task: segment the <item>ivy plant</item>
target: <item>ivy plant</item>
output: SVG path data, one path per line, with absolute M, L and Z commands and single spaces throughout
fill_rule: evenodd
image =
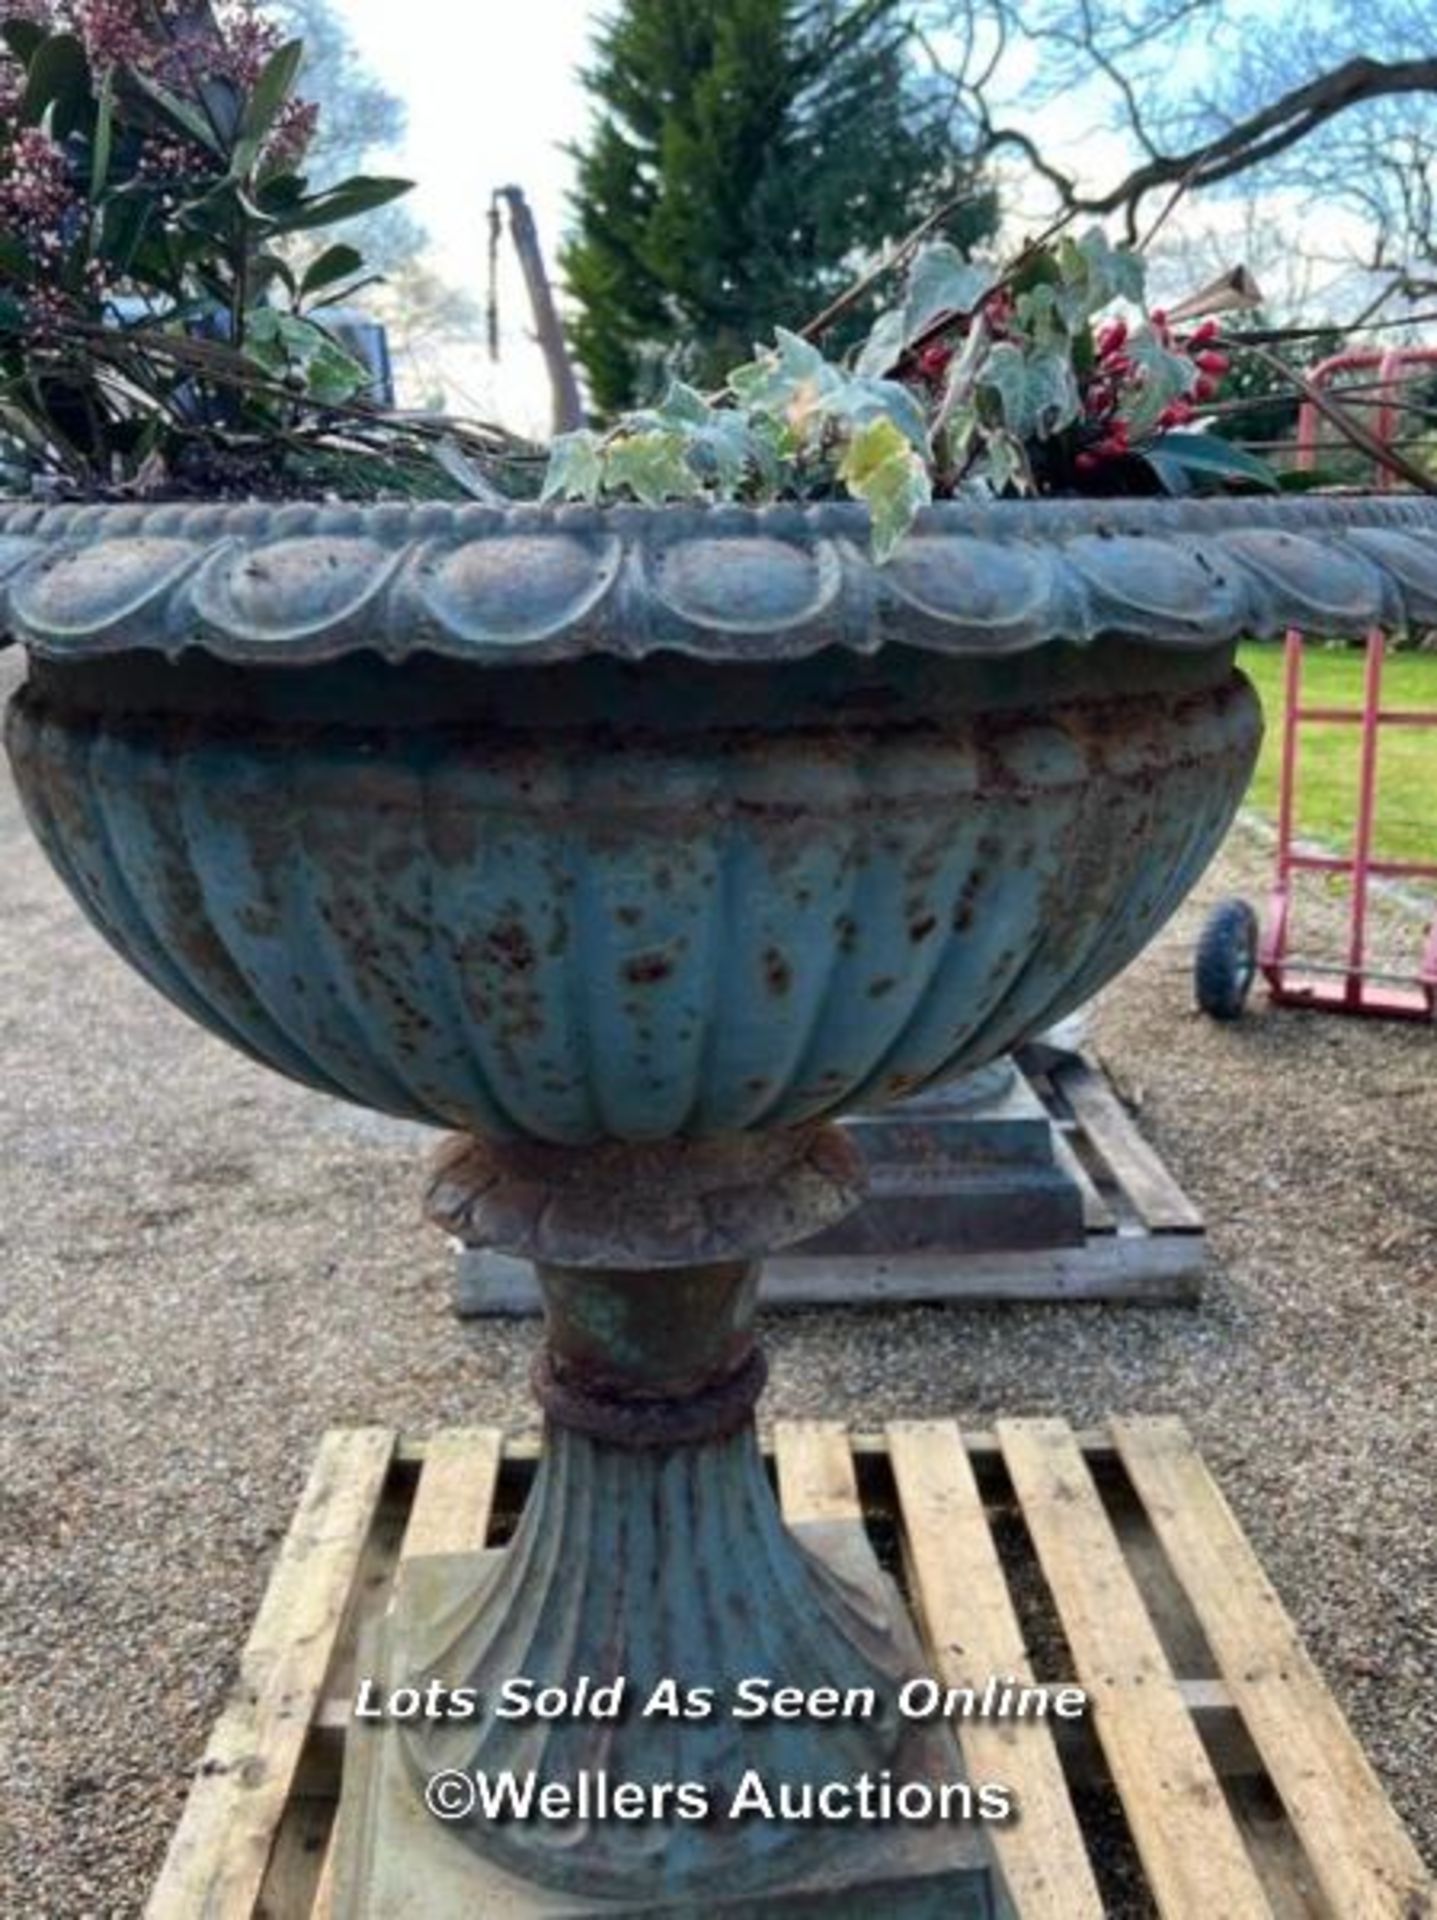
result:
M 1160 310 L 1144 314 L 1144 261 L 1093 230 L 1030 253 L 1007 275 L 937 242 L 915 255 L 900 302 L 880 317 L 850 366 L 831 362 L 811 341 L 782 330 L 753 360 L 731 370 L 722 393 L 708 397 L 675 383 L 659 407 L 625 415 L 606 431 L 582 430 L 555 441 L 543 490 L 546 500 L 751 501 L 853 497 L 870 509 L 874 557 L 887 560 L 929 500 L 966 495 L 993 497 L 1055 492 L 1148 492 L 1275 484 L 1267 468 L 1240 449 L 1187 429 L 1227 368 L 1211 321 L 1180 335 Z

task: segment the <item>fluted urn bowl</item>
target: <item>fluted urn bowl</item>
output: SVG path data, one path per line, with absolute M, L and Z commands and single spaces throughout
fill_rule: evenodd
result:
M 1253 762 L 1258 711 L 1229 657 L 1234 636 L 1287 624 L 1355 626 L 1431 590 L 1425 506 L 1261 507 L 1027 505 L 934 511 L 886 569 L 871 566 L 862 519 L 846 507 L 748 512 L 314 508 L 11 510 L 0 522 L 5 628 L 32 650 L 32 673 L 10 719 L 10 749 L 30 818 L 57 868 L 103 931 L 161 990 L 214 1031 L 296 1079 L 383 1111 L 480 1134 L 573 1146 L 790 1127 L 979 1065 L 1080 1002 L 1138 952 L 1186 892 L 1226 827 Z
M 180 1008 L 243 1051 L 312 1088 L 458 1132 L 431 1196 L 444 1223 L 538 1261 L 551 1321 L 538 1383 L 550 1421 L 549 1461 L 516 1546 L 425 1661 L 487 1685 L 521 1654 L 576 1674 L 704 1641 L 721 1680 L 763 1659 L 840 1680 L 895 1673 L 903 1658 L 889 1623 L 782 1532 L 763 1483 L 749 1418 L 762 1376 L 750 1335 L 758 1255 L 829 1222 L 858 1199 L 857 1167 L 827 1120 L 983 1065 L 1086 999 L 1145 945 L 1196 879 L 1230 822 L 1254 763 L 1260 715 L 1232 654 L 1239 635 L 1437 620 L 1437 504 L 1353 499 L 1295 503 L 1039 503 L 935 508 L 881 570 L 857 509 L 12 508 L 0 514 L 0 626 L 31 653 L 6 736 L 27 814 L 62 879 L 110 942 Z M 583 1840 L 473 1822 L 464 1836 L 485 1869 L 620 1901 L 717 1885 L 749 1897 L 802 1882 L 837 1840 L 819 1828 L 763 1823 L 646 1835 L 612 1824 Z M 644 1731 L 554 1729 L 545 1754 L 563 1774 L 642 1755 Z M 409 1739 L 404 1763 L 415 1780 L 437 1753 L 507 1755 L 502 1727 Z M 774 1755 L 808 1778 L 828 1764 L 813 1728 Z M 894 1761 L 892 1726 L 855 1739 L 867 1763 Z M 655 1514 L 687 1550 L 655 1548 Z M 372 1862 L 349 1890 L 363 1912 Z

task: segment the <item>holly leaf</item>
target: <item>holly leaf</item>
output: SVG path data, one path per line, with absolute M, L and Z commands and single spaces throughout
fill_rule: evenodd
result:
M 592 503 L 597 502 L 603 484 L 604 467 L 599 436 L 591 431 L 583 429 L 556 436 L 551 444 L 549 460 L 539 498 L 541 502 L 578 499 Z
M 1266 462 L 1242 447 L 1212 434 L 1172 432 L 1161 435 L 1142 455 L 1168 493 L 1214 491 L 1234 482 L 1272 492 L 1280 491 L 1277 474 Z
M 849 493 L 869 507 L 872 526 L 872 551 L 876 564 L 886 563 L 911 527 L 919 510 L 931 500 L 931 482 L 927 467 L 899 427 L 884 414 L 867 421 L 855 431 L 845 451 L 839 474 Z

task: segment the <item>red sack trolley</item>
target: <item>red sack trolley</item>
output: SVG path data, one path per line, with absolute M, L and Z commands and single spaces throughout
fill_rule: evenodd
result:
M 1308 706 L 1303 699 L 1303 637 L 1295 628 L 1286 634 L 1277 838 L 1277 873 L 1264 928 L 1246 900 L 1226 899 L 1210 914 L 1197 948 L 1194 982 L 1199 1006 L 1216 1018 L 1231 1019 L 1240 1013 L 1258 971 L 1264 975 L 1273 1004 L 1424 1021 L 1437 1017 L 1437 906 L 1427 927 L 1413 973 L 1397 974 L 1368 963 L 1368 926 L 1372 881 L 1437 880 L 1437 863 L 1374 857 L 1381 740 L 1386 728 L 1437 728 L 1437 712 L 1390 708 L 1382 703 L 1386 644 L 1379 628 L 1368 632 L 1361 707 Z M 1318 851 L 1300 846 L 1295 837 L 1301 731 L 1309 726 L 1360 727 L 1357 811 L 1350 852 Z M 1350 918 L 1345 955 L 1331 960 L 1290 961 L 1294 878 L 1303 871 L 1341 875 L 1350 878 Z M 1317 384 L 1329 384 L 1339 374 L 1371 371 L 1376 373 L 1376 434 L 1386 443 L 1394 437 L 1394 389 L 1415 368 L 1437 366 L 1437 347 L 1345 352 L 1320 363 L 1311 376 Z M 1299 464 L 1312 466 L 1319 411 L 1306 399 L 1298 420 Z M 1433 838 L 1437 845 L 1437 742 L 1433 744 Z M 1376 478 L 1380 487 L 1391 483 L 1385 467 Z

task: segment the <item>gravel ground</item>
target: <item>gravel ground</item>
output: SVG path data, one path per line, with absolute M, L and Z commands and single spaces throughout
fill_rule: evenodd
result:
M 441 1236 L 417 1226 L 422 1143 L 254 1069 L 169 1011 L 85 927 L 27 839 L 8 781 L 0 789 L 0 1231 L 4 1286 L 0 1339 L 0 1660 L 9 1726 L 0 1727 L 0 1879 L 18 1916 L 131 1915 L 155 1873 L 321 1431 L 334 1423 L 379 1421 L 421 1430 L 453 1420 L 527 1421 L 532 1329 L 498 1326 L 466 1337 L 448 1312 L 452 1267 Z M 1431 1031 L 1259 1011 L 1226 1030 L 1189 1014 L 1188 959 L 1198 912 L 1221 891 L 1262 896 L 1269 855 L 1238 835 L 1191 906 L 1098 1007 L 1095 1045 L 1210 1223 L 1215 1271 L 1202 1309 L 1150 1311 L 1081 1307 L 806 1315 L 770 1323 L 771 1413 L 841 1415 L 870 1425 L 887 1416 L 1059 1412 L 1078 1425 L 1124 1409 L 1185 1416 L 1424 1851 L 1437 1858 L 1437 1447 L 1437 1206 L 1430 1165 L 1437 1101 Z

